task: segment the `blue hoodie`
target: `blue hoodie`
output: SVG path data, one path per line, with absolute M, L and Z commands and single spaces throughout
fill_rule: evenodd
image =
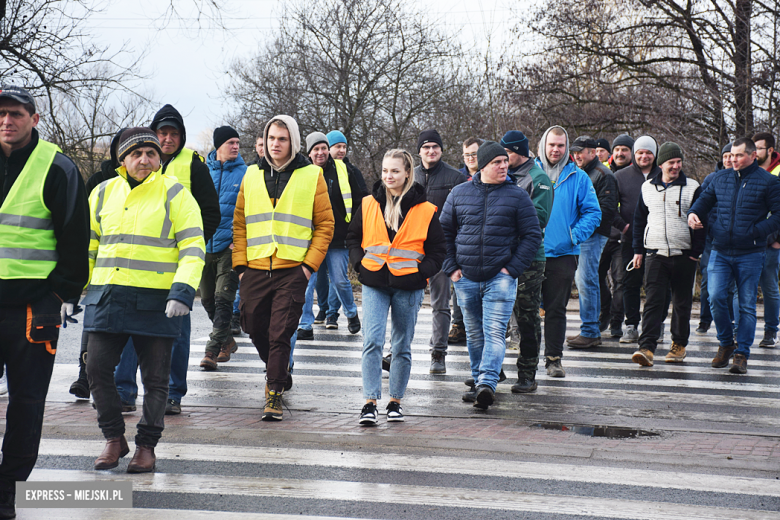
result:
M 216 232 L 208 242 L 206 248 L 206 253 L 218 253 L 224 251 L 233 242 L 233 221 L 237 197 L 242 181 L 247 169 L 245 162 L 240 155 L 234 160 L 222 163 L 216 159 L 216 149 L 208 154 L 206 162 L 219 198 L 221 219 Z

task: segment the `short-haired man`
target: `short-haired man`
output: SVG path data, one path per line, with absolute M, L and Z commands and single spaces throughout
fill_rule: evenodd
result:
M 755 134 L 752 138 L 756 146 L 757 158 L 760 167 L 772 174 L 776 176 L 780 175 L 780 153 L 775 151 L 776 143 L 775 137 L 770 132 L 760 132 Z
M 551 377 L 566 377 L 561 362 L 566 331 L 566 306 L 570 297 L 572 284 L 577 266 L 577 257 L 580 253 L 580 245 L 592 236 L 601 221 L 601 211 L 594 186 L 587 174 L 570 159 L 568 134 L 561 126 L 553 126 L 546 130 L 540 141 L 537 163 L 549 177 L 554 189 L 554 198 L 550 217 L 545 232 L 544 243 L 546 259 L 545 280 L 542 286 L 542 297 L 545 313 L 545 353 L 547 374 Z
M 259 163 L 259 162 L 264 155 L 264 149 L 263 136 L 259 135 L 256 139 L 255 144 L 256 158 L 255 163 Z
M 658 338 L 661 332 L 661 325 L 668 308 L 668 293 L 670 289 L 673 308 L 671 326 L 672 345 L 665 359 L 666 363 L 678 363 L 684 360 L 690 332 L 690 317 L 697 262 L 704 246 L 705 232 L 704 228 L 693 231 L 687 226 L 687 212 L 702 192 L 698 182 L 687 177 L 682 171 L 683 151 L 677 143 L 667 142 L 661 145 L 658 154 L 658 162 L 662 171 L 660 175 L 645 182 L 642 186 L 634 218 L 633 230 L 634 264 L 641 266 L 646 255 L 646 298 L 642 321 L 642 332 L 638 340 L 639 348 L 632 356 L 632 361 L 642 366 L 652 366 Z
M 595 152 L 600 162 L 609 169 L 609 160 L 611 156 L 611 147 L 608 140 L 604 138 L 600 138 L 596 140 L 596 145 Z
M 473 175 L 477 173 L 478 169 L 478 165 L 477 152 L 479 148 L 484 142 L 483 140 L 473 136 L 466 139 L 463 143 L 463 153 L 462 157 L 464 162 L 464 166 L 459 171 L 465 175 L 469 181 L 472 179 Z
M 440 213 L 447 198 L 454 187 L 468 181 L 465 175 L 442 160 L 443 146 L 441 136 L 434 128 L 421 132 L 418 138 L 417 149 L 422 163 L 414 168 L 415 180 L 425 188 L 427 200 L 435 205 Z M 430 339 L 431 359 L 430 374 L 446 374 L 445 358 L 447 351 L 451 315 L 449 306 L 451 285 L 450 277 L 443 270 L 429 279 L 430 297 L 432 312 L 432 335 Z
M 633 147 L 636 141 L 627 134 L 620 134 L 612 141 L 612 153 L 608 162 L 611 170 L 616 173 L 618 171 L 629 166 L 632 162 L 633 156 Z
M 758 165 L 756 147 L 750 138 L 740 138 L 732 144 L 732 169 L 718 171 L 709 185 L 689 211 L 688 222 L 693 229 L 701 229 L 712 209 L 716 212 L 710 223 L 713 246 L 708 267 L 708 287 L 711 307 L 720 346 L 711 366 L 717 368 L 727 367 L 732 354 L 734 359 L 729 372 L 745 375 L 751 346 L 755 337 L 756 319 L 755 309 L 758 281 L 764 265 L 767 238 L 780 230 L 780 181 Z M 736 342 L 728 308 L 731 303 L 727 296 L 732 280 L 736 280 L 739 302 L 739 319 Z
M 300 152 L 301 144 L 297 122 L 291 116 L 277 115 L 269 121 L 264 130 L 265 156 L 259 163 L 248 168 L 238 195 L 234 217 L 234 235 L 233 266 L 241 278 L 242 327 L 249 335 L 266 367 L 266 395 L 263 420 L 282 420 L 282 396 L 289 377 L 291 341 L 299 323 L 309 279 L 324 260 L 333 234 L 334 218 L 322 169 L 314 165 Z
M 221 220 L 216 232 L 206 244 L 206 255 L 200 287 L 202 304 L 213 324 L 213 328 L 205 348 L 205 356 L 200 363 L 200 367 L 208 371 L 217 369 L 217 364 L 229 361 L 232 353 L 236 352 L 237 346 L 231 331 L 233 304 L 238 283 L 238 276 L 232 268 L 233 218 L 238 192 L 247 167 L 239 152 L 240 143 L 238 131 L 229 126 L 223 126 L 214 130 L 213 139 L 215 150 L 209 153 L 206 162 L 219 198 L 221 214 Z
M 571 147 L 574 161 L 580 169 L 586 172 L 595 189 L 602 215 L 600 224 L 591 236 L 580 245 L 580 253 L 575 277 L 579 298 L 579 309 L 581 321 L 580 334 L 567 338 L 567 345 L 571 348 L 585 349 L 601 344 L 599 313 L 601 309 L 598 269 L 602 253 L 612 229 L 612 222 L 617 212 L 618 200 L 617 184 L 614 175 L 599 159 L 596 153 L 596 141 L 588 135 L 577 137 Z
M 492 404 L 506 350 L 506 331 L 517 293 L 517 280 L 531 264 L 542 240 L 537 215 L 530 197 L 507 176 L 508 164 L 507 152 L 498 143 L 487 141 L 479 148 L 478 159 L 479 171 L 470 182 L 457 186 L 447 198 L 441 219 L 447 247 L 447 254 L 443 270 L 453 282 L 464 312 L 471 372 L 476 386 L 462 397 L 484 411 Z
M 39 119 L 33 98 L 26 89 L 4 84 L 0 89 L 0 176 L 4 180 L 0 196 L 0 247 L 4 253 L 0 257 L 0 363 L 7 373 L 8 398 L 0 470 L 0 518 L 14 518 L 16 482 L 27 480 L 36 463 L 42 428 L 45 404 L 53 369 L 60 325 L 73 313 L 74 304 L 66 302 L 77 300 L 89 278 L 88 248 L 89 244 L 89 222 L 87 197 L 78 168 L 57 146 L 40 139 L 36 129 Z M 36 327 L 31 328 L 29 319 L 36 321 Z

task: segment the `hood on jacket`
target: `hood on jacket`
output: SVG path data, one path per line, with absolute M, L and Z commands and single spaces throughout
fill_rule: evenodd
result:
M 156 132 L 158 127 L 163 120 L 174 120 L 180 127 L 181 141 L 179 146 L 173 155 L 177 155 L 185 146 L 186 140 L 186 131 L 183 119 L 180 113 L 172 105 L 166 104 L 156 113 L 150 125 L 151 129 Z
M 771 172 L 779 165 L 780 165 L 780 154 L 777 152 L 773 152 L 770 158 L 770 162 L 769 166 L 766 171 Z
M 264 159 L 271 169 L 277 171 L 284 171 L 287 166 L 289 166 L 301 149 L 301 138 L 299 128 L 297 123 L 292 117 L 285 115 L 277 115 L 270 119 L 266 125 L 263 132 L 264 149 L 266 152 Z M 268 140 L 268 132 L 271 125 L 277 121 L 282 121 L 287 127 L 290 135 L 291 149 L 291 154 L 289 159 L 283 165 L 274 165 L 268 158 L 269 152 Z
M 570 146 L 568 134 L 561 126 L 555 125 L 545 131 L 539 143 L 538 152 L 538 158 L 543 169 L 553 183 L 557 182 L 559 176 L 568 162 L 569 162 Z M 546 156 L 546 140 L 549 133 L 554 128 L 561 129 L 566 137 L 566 145 L 563 156 L 557 164 L 551 166 Z
M 121 165 L 118 158 L 118 154 L 117 150 L 121 134 L 129 128 L 121 128 L 115 135 L 112 139 L 110 146 L 110 157 L 112 169 L 116 169 Z

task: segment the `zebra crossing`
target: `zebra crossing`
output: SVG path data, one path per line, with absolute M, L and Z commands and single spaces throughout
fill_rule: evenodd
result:
M 19 519 L 78 519 L 247 518 L 486 518 L 767 519 L 780 519 L 780 466 L 694 456 L 684 460 L 658 455 L 604 452 L 596 458 L 592 447 L 538 450 L 515 446 L 504 451 L 494 442 L 467 442 L 457 449 L 429 437 L 414 443 L 406 442 L 414 433 L 393 434 L 392 428 L 359 429 L 356 422 L 362 404 L 360 363 L 363 337 L 347 333 L 343 315 L 336 331 L 315 325 L 315 340 L 298 342 L 295 351 L 294 387 L 285 396 L 285 420 L 296 422 L 292 432 L 264 423 L 264 427 L 200 440 L 180 427 L 166 429 L 157 451 L 157 473 L 129 476 L 123 472 L 127 459 L 114 471 L 94 472 L 90 466 L 104 444 L 98 437 L 64 440 L 45 436 L 32 480 L 62 481 L 133 480 L 135 509 L 18 510 Z M 624 427 L 660 433 L 680 431 L 777 437 L 780 427 L 780 352 L 776 349 L 754 349 L 746 377 L 709 367 L 718 343 L 713 335 L 692 337 L 685 363 L 642 368 L 629 360 L 636 346 L 605 338 L 602 346 L 586 350 L 564 350 L 563 365 L 568 374 L 562 379 L 547 378 L 541 363 L 536 394 L 511 394 L 517 350 L 508 350 L 504 366 L 509 379 L 498 386 L 496 404 L 484 413 L 461 401 L 465 378 L 470 377 L 467 349 L 462 344 L 449 347 L 446 376 L 428 374 L 431 309 L 423 308 L 419 314 L 412 354 L 412 372 L 404 404 L 406 427 L 435 418 L 453 420 L 512 419 L 529 424 Z M 246 335 L 237 339 L 239 350 L 214 373 L 198 369 L 207 338 L 193 336 L 190 358 L 189 391 L 183 402 L 184 413 L 234 407 L 261 408 L 265 368 Z M 72 402 L 67 389 L 78 367 L 57 363 L 48 400 L 55 402 Z M 323 431 L 306 425 L 308 416 L 332 420 L 355 426 Z M 569 312 L 567 336 L 578 333 L 578 315 Z M 128 426 L 135 422 L 138 413 L 126 416 Z M 670 344 L 665 342 L 657 351 L 663 356 Z M 193 319 L 206 319 L 200 308 Z

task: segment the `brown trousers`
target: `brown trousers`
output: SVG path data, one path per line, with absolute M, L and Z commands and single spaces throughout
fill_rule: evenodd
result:
M 308 282 L 301 266 L 297 266 L 293 268 L 268 271 L 249 268 L 245 271 L 240 284 L 240 307 L 242 328 L 248 333 L 262 360 L 266 363 L 267 371 L 266 378 L 270 389 L 278 391 L 282 390 L 287 380 L 291 347 L 291 339 L 297 328 L 302 312 Z

